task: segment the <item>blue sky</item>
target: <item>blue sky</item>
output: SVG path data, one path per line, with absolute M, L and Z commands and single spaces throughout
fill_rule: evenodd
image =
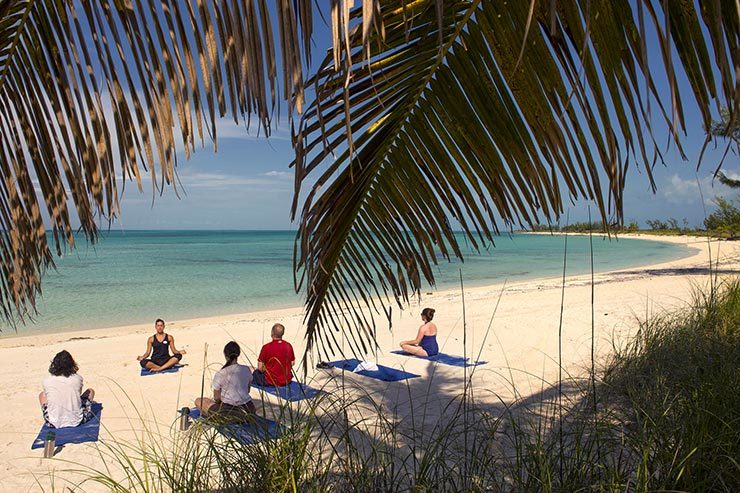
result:
M 269 139 L 248 134 L 243 126 L 236 127 L 231 120 L 220 124 L 218 152 L 214 153 L 212 145 L 207 144 L 186 160 L 182 152 L 178 153 L 178 175 L 180 179 L 176 193 L 172 187 L 165 187 L 163 194 L 153 196 L 150 181 L 144 181 L 144 191 L 140 194 L 133 183 L 128 183 L 121 204 L 122 214 L 112 229 L 273 229 L 280 230 L 293 229 L 289 216 L 294 187 L 293 172 L 288 166 L 294 156 L 288 131 L 277 130 Z
M 152 200 L 152 191 L 147 180 L 142 194 L 129 182 L 123 195 L 121 216 L 113 229 L 295 229 L 289 218 L 293 194 L 293 172 L 288 166 L 293 157 L 289 133 L 280 127 L 269 139 L 247 134 L 245 129 L 227 120 L 220 125 L 219 151 L 214 153 L 210 143 L 197 150 L 188 161 L 179 153 L 178 172 L 182 186 L 179 199 L 171 186 Z M 665 153 L 666 166 L 658 165 L 654 171 L 658 191 L 653 195 L 645 171 L 636 166 L 630 167 L 625 192 L 625 221 L 635 220 L 645 225 L 645 219 L 662 218 L 688 219 L 690 225 L 700 225 L 704 217 L 700 186 L 708 212 L 713 210 L 712 198 L 718 194 L 733 198 L 736 194 L 712 179 L 712 174 L 724 151 L 724 146 L 717 149 L 710 147 L 705 153 L 702 165 L 697 173 L 696 168 L 703 142 L 700 119 L 695 116 L 696 130 L 684 142 L 688 160 L 684 161 L 674 148 Z M 571 221 L 587 220 L 587 201 L 580 201 L 569 208 Z M 737 156 L 730 154 L 725 160 L 724 170 L 730 175 L 740 178 Z
M 183 151 L 178 154 L 178 174 L 183 187 L 179 199 L 171 187 L 166 187 L 162 195 L 157 194 L 154 200 L 151 188 L 145 188 L 141 194 L 131 182 L 122 197 L 122 212 L 112 229 L 296 229 L 289 216 L 293 193 L 293 172 L 288 166 L 293 157 L 286 112 L 282 111 L 283 118 L 269 140 L 258 134 L 255 126 L 249 134 L 243 125 L 237 127 L 230 118 L 218 121 L 219 139 L 218 153 L 214 153 L 212 145 L 208 142 L 186 161 Z M 736 194 L 712 179 L 712 175 L 725 150 L 724 143 L 717 149 L 712 143 L 705 153 L 702 166 L 697 173 L 696 167 L 704 140 L 701 118 L 695 107 L 685 79 L 681 78 L 678 83 L 683 97 L 688 135 L 681 137 L 688 160 L 683 160 L 674 147 L 666 149 L 664 129 L 659 127 L 658 142 L 662 145 L 666 166 L 658 164 L 654 171 L 658 190 L 654 195 L 641 164 L 631 166 L 625 187 L 624 214 L 626 223 L 635 219 L 644 226 L 647 219 L 686 218 L 691 226 L 700 225 L 704 217 L 704 206 L 710 213 L 713 209 L 712 198 L 718 194 L 733 198 Z M 579 201 L 568 208 L 571 222 L 587 220 L 587 202 Z M 730 177 L 740 178 L 740 163 L 737 156 L 731 153 L 726 159 L 723 168 Z M 326 27 L 318 26 L 314 63 L 329 43 Z M 657 88 L 663 95 L 669 92 L 667 82 L 656 77 Z M 657 43 L 650 43 L 649 54 L 654 59 L 659 57 Z

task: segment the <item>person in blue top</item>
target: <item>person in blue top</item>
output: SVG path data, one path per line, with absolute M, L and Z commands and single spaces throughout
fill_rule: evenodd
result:
M 437 327 L 432 321 L 435 311 L 433 308 L 424 308 L 421 313 L 421 317 L 423 322 L 418 331 L 416 338 L 412 340 L 404 341 L 400 343 L 401 348 L 406 352 L 416 356 L 420 356 L 424 357 L 437 355 L 439 351 L 437 340 Z
M 150 370 L 152 372 L 158 372 L 169 368 L 179 363 L 186 351 L 176 349 L 173 336 L 165 333 L 165 322 L 161 319 L 156 319 L 155 326 L 156 333 L 148 339 L 145 354 L 136 357 L 142 368 Z

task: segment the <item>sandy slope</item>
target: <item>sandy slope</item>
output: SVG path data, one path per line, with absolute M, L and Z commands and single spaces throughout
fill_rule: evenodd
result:
M 274 321 L 281 321 L 287 328 L 286 338 L 302 351 L 301 308 L 239 315 L 169 322 L 166 331 L 175 337 L 177 346 L 189 350 L 183 362 L 190 365 L 178 373 L 141 378 L 135 356 L 144 351 L 146 338 L 153 332 L 153 324 L 70 333 L 0 339 L 0 371 L 5 381 L 0 392 L 4 425 L 0 431 L 0 490 L 19 492 L 48 488 L 50 473 L 60 476 L 69 463 L 41 459 L 41 452 L 29 449 L 42 421 L 36 399 L 51 356 L 63 348 L 74 354 L 86 383 L 97 390 L 97 400 L 104 404 L 102 437 L 133 438 L 132 430 L 142 426 L 136 410 L 149 424 L 158 423 L 165 434 L 176 417 L 175 410 L 190 403 L 200 392 L 205 346 L 207 342 L 206 390 L 212 373 L 220 367 L 222 346 L 230 339 L 238 340 L 248 361 L 253 362 Z M 478 368 L 473 381 L 480 401 L 495 406 L 499 399 L 508 400 L 513 394 L 512 382 L 519 395 L 535 395 L 557 380 L 558 333 L 562 292 L 560 279 L 543 279 L 510 284 L 466 289 L 467 353 L 480 351 L 487 364 Z M 704 238 L 655 238 L 688 245 L 692 254 L 679 261 L 595 275 L 596 351 L 602 356 L 611 349 L 612 341 L 622 341 L 637 327 L 637 318 L 687 303 L 695 286 L 708 284 L 709 245 Z M 345 383 L 382 396 L 402 411 L 408 408 L 410 400 L 436 396 L 427 406 L 441 405 L 461 391 L 464 370 L 401 357 L 389 353 L 399 341 L 413 336 L 420 322 L 419 311 L 424 306 L 434 306 L 444 353 L 463 355 L 463 324 L 460 290 L 431 293 L 402 313 L 394 312 L 394 332 L 379 328 L 380 353 L 375 356 L 380 363 L 418 373 L 423 377 L 403 383 L 385 384 L 349 374 Z M 580 374 L 588 364 L 591 347 L 591 291 L 590 276 L 568 278 L 564 294 L 563 333 L 564 366 L 569 373 Z M 740 275 L 740 243 L 712 242 L 711 251 L 723 276 Z M 97 467 L 103 464 L 94 447 L 71 444 L 57 456 L 61 460 Z M 328 373 L 310 369 L 308 378 L 314 384 L 336 389 L 342 380 L 330 378 Z M 252 395 L 259 404 L 261 397 L 254 389 Z M 428 413 L 431 420 L 439 413 Z

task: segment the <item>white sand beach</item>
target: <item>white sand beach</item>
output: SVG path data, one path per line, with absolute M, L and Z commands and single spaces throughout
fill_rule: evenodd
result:
M 0 339 L 0 367 L 5 383 L 0 391 L 4 425 L 0 431 L 0 490 L 17 492 L 49 490 L 52 476 L 62 487 L 65 469 L 77 468 L 76 464 L 102 468 L 102 461 L 93 444 L 67 445 L 54 460 L 42 460 L 42 451 L 29 449 L 42 423 L 37 397 L 51 357 L 62 348 L 74 355 L 86 384 L 96 389 L 96 400 L 103 404 L 101 439 L 131 440 L 142 419 L 167 433 L 177 418 L 176 410 L 191 403 L 200 394 L 205 355 L 207 367 L 205 378 L 206 394 L 210 394 L 210 377 L 223 364 L 222 347 L 231 339 L 238 341 L 243 350 L 242 362 L 255 363 L 261 344 L 268 340 L 271 324 L 280 321 L 287 327 L 285 338 L 302 354 L 303 311 L 298 308 L 189 320 L 167 320 L 166 333 L 174 335 L 177 347 L 189 351 L 182 362 L 188 365 L 177 373 L 140 377 L 136 356 L 144 352 L 147 337 L 154 332 L 153 324 Z M 558 376 L 558 339 L 563 291 L 561 279 L 539 279 L 505 285 L 501 283 L 464 290 L 465 325 L 460 290 L 434 292 L 401 312 L 393 311 L 393 332 L 378 326 L 379 354 L 367 357 L 385 365 L 420 374 L 422 378 L 393 383 L 370 381 L 355 375 L 346 376 L 346 385 L 362 385 L 368 391 L 381 393 L 390 405 L 397 404 L 402 412 L 409 395 L 425 392 L 451 398 L 462 392 L 463 369 L 390 354 L 401 340 L 413 337 L 420 323 L 419 312 L 425 306 L 435 307 L 441 351 L 456 355 L 479 355 L 487 364 L 477 367 L 473 383 L 478 401 L 510 400 L 514 391 L 523 396 L 539 393 L 545 385 L 555 383 Z M 599 359 L 612 350 L 612 343 L 626 340 L 646 315 L 685 306 L 696 287 L 709 285 L 710 248 L 713 267 L 719 271 L 719 277 L 740 275 L 740 242 L 711 241 L 688 237 L 652 237 L 641 234 L 640 238 L 685 244 L 692 252 L 682 260 L 595 275 L 593 290 L 596 349 Z M 562 319 L 564 370 L 570 375 L 582 375 L 590 365 L 592 314 L 590 275 L 566 278 Z M 314 386 L 324 385 L 333 372 L 309 369 L 307 380 Z M 252 390 L 252 396 L 258 404 L 264 399 L 277 403 L 276 397 Z M 467 347 L 463 348 L 464 324 L 467 329 Z M 327 389 L 336 388 L 340 380 L 327 384 Z

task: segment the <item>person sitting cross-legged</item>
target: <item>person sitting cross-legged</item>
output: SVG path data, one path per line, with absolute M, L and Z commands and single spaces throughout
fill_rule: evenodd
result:
M 184 349 L 180 350 L 176 349 L 173 336 L 165 333 L 165 322 L 161 319 L 156 319 L 155 326 L 156 333 L 148 338 L 146 352 L 142 355 L 137 357 L 142 368 L 147 369 L 152 372 L 158 372 L 169 368 L 179 363 L 186 352 Z M 172 355 L 169 354 L 171 349 Z
M 43 381 L 43 391 L 39 395 L 39 401 L 45 423 L 54 428 L 75 427 L 85 423 L 93 418 L 92 405 L 95 394 L 93 389 L 89 388 L 83 392 L 83 378 L 77 373 L 78 367 L 69 351 L 63 350 L 55 355 L 49 367 L 49 375 Z
M 281 387 L 289 384 L 292 379 L 292 368 L 295 362 L 295 357 L 293 349 L 290 343 L 282 339 L 286 328 L 281 324 L 277 323 L 272 326 L 271 333 L 272 341 L 264 345 L 261 350 L 258 359 L 258 367 L 253 370 L 254 384 L 262 386 L 268 386 Z
M 439 353 L 439 349 L 437 339 L 437 326 L 432 322 L 435 312 L 434 308 L 424 308 L 421 313 L 421 317 L 423 324 L 419 327 L 416 338 L 412 340 L 404 341 L 400 342 L 401 348 L 406 352 L 413 355 L 423 357 L 435 356 Z
M 238 359 L 241 353 L 240 346 L 234 340 L 225 345 L 224 350 L 225 364 L 213 377 L 213 398 L 202 397 L 195 400 L 195 406 L 207 417 L 214 417 L 227 418 L 231 420 L 237 420 L 246 419 L 257 411 L 250 395 L 250 385 L 252 381 L 252 374 L 248 366 L 239 364 Z

